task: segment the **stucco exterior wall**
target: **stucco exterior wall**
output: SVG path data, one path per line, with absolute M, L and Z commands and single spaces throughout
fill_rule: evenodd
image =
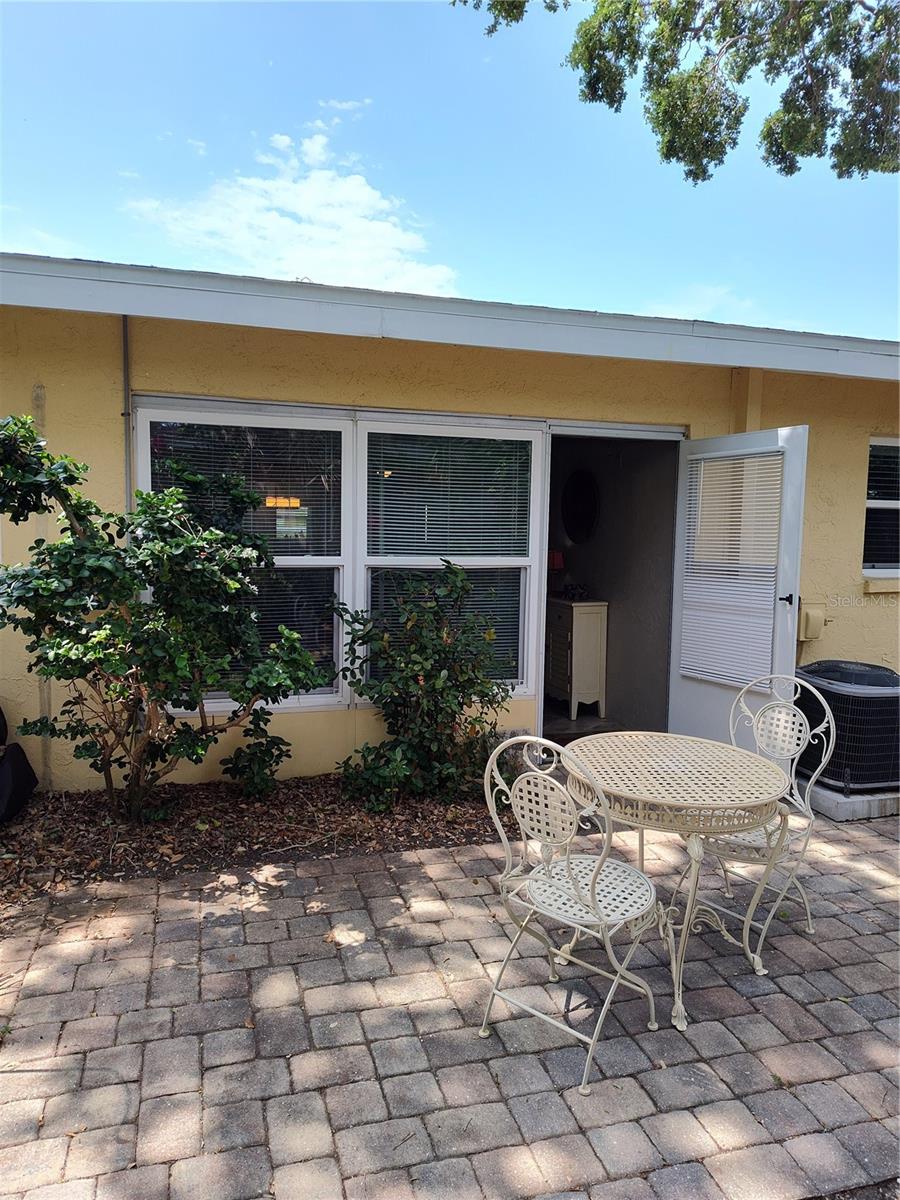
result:
M 0 413 L 32 413 L 54 450 L 92 465 L 86 492 L 102 506 L 121 510 L 125 499 L 123 441 L 121 323 L 114 318 L 40 310 L 13 310 L 0 307 Z M 22 636 L 7 629 L 0 631 L 0 702 L 12 730 L 21 720 L 57 710 L 65 695 L 55 684 L 41 682 L 27 672 Z M 44 787 L 95 787 L 99 778 L 82 763 L 73 762 L 70 745 L 47 739 L 22 739 Z M 41 515 L 17 527 L 0 517 L 0 562 L 13 563 L 25 559 L 28 545 L 37 537 L 52 538 L 55 525 L 51 516 Z
M 729 431 L 729 369 L 604 360 L 602 364 L 588 358 L 204 325 L 141 319 L 130 322 L 133 390 L 219 396 L 281 402 L 548 418 L 690 424 L 696 437 Z
M 898 388 L 888 383 L 805 375 L 765 374 L 762 391 L 761 428 L 808 424 L 809 434 L 801 574 L 801 593 L 804 603 L 825 605 L 826 622 L 822 638 L 801 645 L 799 660 L 802 664 L 825 658 L 842 658 L 879 663 L 898 669 L 899 608 L 898 581 L 867 581 L 862 571 L 869 441 L 874 436 L 898 436 Z
M 861 569 L 868 436 L 897 433 L 897 396 L 893 385 L 805 376 L 755 373 L 751 382 L 728 368 L 672 365 L 317 335 L 147 319 L 129 321 L 132 390 L 279 402 L 686 426 L 693 437 L 715 436 L 739 429 L 805 423 L 811 425 L 802 588 L 823 597 L 854 597 L 846 607 L 836 603 L 824 638 L 804 649 L 803 660 L 837 654 L 897 664 L 896 595 L 866 595 Z M 89 494 L 105 507 L 121 508 L 125 502 L 121 319 L 114 317 L 6 307 L 0 310 L 0 412 L 33 412 L 53 450 L 90 463 Z M 328 710 L 278 714 L 273 727 L 297 746 L 286 773 L 325 772 L 364 740 L 377 736 L 377 716 L 370 709 Z M 59 704 L 58 688 L 39 687 L 26 672 L 20 637 L 0 632 L 0 701 L 11 724 Z M 96 776 L 72 761 L 67 745 L 31 742 L 27 748 L 47 787 L 95 786 Z M 46 518 L 18 528 L 0 523 L 0 561 L 20 561 L 32 539 L 53 532 Z M 537 715 L 534 698 L 513 701 L 508 716 L 509 728 L 533 727 Z M 211 777 L 220 755 L 214 754 L 202 768 L 183 770 L 180 779 Z

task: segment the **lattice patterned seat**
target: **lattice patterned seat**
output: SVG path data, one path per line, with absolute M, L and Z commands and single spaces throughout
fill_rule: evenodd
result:
M 615 860 L 607 860 L 603 865 L 596 881 L 596 907 L 602 915 L 579 901 L 569 875 L 587 896 L 598 860 L 592 855 L 571 855 L 567 861 L 557 860 L 548 869 L 543 866 L 535 867 L 523 890 L 528 901 L 543 915 L 563 923 L 589 927 L 598 925 L 604 921 L 611 925 L 632 921 L 644 915 L 655 903 L 655 888 L 648 878 L 634 867 Z
M 656 920 L 655 888 L 640 870 L 608 857 L 612 838 L 610 811 L 605 795 L 588 769 L 568 751 L 542 738 L 522 736 L 507 740 L 492 753 L 485 771 L 485 789 L 488 805 L 505 852 L 505 865 L 500 880 L 501 898 L 517 930 L 492 987 L 479 1035 L 490 1037 L 489 1019 L 495 997 L 558 1027 L 589 1045 L 580 1091 L 585 1095 L 594 1050 L 614 995 L 620 984 L 646 996 L 649 1007 L 649 1029 L 656 1029 L 654 998 L 647 982 L 627 968 L 643 934 Z M 547 951 L 551 982 L 558 982 L 557 962 L 573 962 L 611 981 L 591 1037 L 530 1006 L 518 995 L 500 989 L 503 976 L 523 933 L 537 940 Z M 581 937 L 594 939 L 602 945 L 614 973 L 574 955 Z M 572 842 L 581 832 L 603 833 L 602 851 L 597 854 L 572 854 Z M 515 854 L 497 807 L 501 805 L 510 809 L 520 832 L 520 849 Z M 538 919 L 573 929 L 572 939 L 558 948 Z M 621 962 L 610 938 L 623 928 L 628 936 Z
M 732 854 L 750 853 L 764 862 L 775 843 L 780 830 L 780 821 L 774 821 L 765 826 L 736 832 L 720 837 L 706 835 L 704 845 L 707 852 L 717 856 L 727 857 Z M 781 850 L 781 857 L 787 857 L 791 852 L 792 844 L 797 847 L 804 843 L 807 835 L 807 827 L 805 822 L 802 827 L 796 825 L 789 827 L 787 836 Z

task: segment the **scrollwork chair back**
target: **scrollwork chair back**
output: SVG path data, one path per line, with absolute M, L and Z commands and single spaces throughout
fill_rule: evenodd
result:
M 784 800 L 809 819 L 814 819 L 810 801 L 812 787 L 827 764 L 834 749 L 835 733 L 834 717 L 826 700 L 817 689 L 793 676 L 774 674 L 756 679 L 744 687 L 736 698 L 731 709 L 729 725 L 732 744 L 738 746 L 749 736 L 756 752 L 776 762 L 788 776 L 790 785 Z M 821 709 L 821 719 L 816 715 L 814 726 L 798 701 L 811 697 Z M 798 767 L 807 750 L 804 766 L 809 772 L 802 792 L 799 785 Z
M 492 753 L 485 770 L 485 791 L 488 805 L 506 855 L 505 867 L 500 879 L 501 891 L 509 893 L 539 865 L 548 873 L 548 883 L 564 902 L 567 898 L 600 914 L 596 901 L 596 885 L 611 846 L 611 821 L 607 799 L 587 768 L 565 749 L 546 739 L 524 735 L 507 740 Z M 596 865 L 586 888 L 570 866 L 574 839 L 584 833 L 600 833 L 603 842 L 596 853 Z M 502 814 L 505 809 L 511 813 L 519 836 L 511 843 Z

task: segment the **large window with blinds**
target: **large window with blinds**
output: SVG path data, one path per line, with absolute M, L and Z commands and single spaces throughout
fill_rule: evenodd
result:
M 465 567 L 473 586 L 471 608 L 488 618 L 496 632 L 498 675 L 519 684 L 526 678 L 526 608 L 531 573 L 533 441 L 531 434 L 448 427 L 388 427 L 369 425 L 361 428 L 365 459 L 365 570 L 368 604 L 373 611 L 389 612 L 391 599 L 405 580 L 426 579 L 447 558 Z
M 339 633 L 332 609 L 333 596 L 343 594 L 344 548 L 345 431 L 337 424 L 280 423 L 275 419 L 257 422 L 255 418 L 200 414 L 178 419 L 161 414 L 151 416 L 147 424 L 150 486 L 154 491 L 172 486 L 191 486 L 191 480 L 201 475 L 206 482 L 195 499 L 212 520 L 229 521 L 217 483 L 227 476 L 239 479 L 260 496 L 260 504 L 243 518 L 248 529 L 266 540 L 274 567 L 256 573 L 257 594 L 254 601 L 264 643 L 277 640 L 280 624 L 300 633 L 306 647 L 326 670 L 335 671 L 339 663 Z M 337 683 L 324 691 L 334 695 Z
M 244 518 L 249 529 L 267 540 L 274 568 L 259 573 L 254 603 L 264 639 L 275 640 L 279 624 L 298 631 L 320 664 L 337 670 L 343 662 L 341 629 L 332 612 L 335 595 L 353 607 L 388 614 L 399 589 L 411 581 L 424 584 L 445 558 L 464 566 L 472 583 L 471 609 L 488 618 L 496 632 L 497 675 L 526 690 L 534 686 L 537 602 L 535 474 L 539 433 L 509 424 L 430 423 L 354 416 L 323 409 L 321 415 L 309 408 L 279 411 L 245 403 L 137 398 L 137 487 L 162 489 L 202 475 L 210 484 L 198 498 L 211 518 L 228 519 L 216 481 L 234 475 L 260 496 L 260 504 Z M 338 677 L 331 689 L 296 699 L 298 704 L 346 703 L 352 699 Z

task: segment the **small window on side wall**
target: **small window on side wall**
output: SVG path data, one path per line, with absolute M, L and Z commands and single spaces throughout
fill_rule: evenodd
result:
M 863 566 L 865 572 L 896 575 L 900 572 L 900 439 L 874 438 L 870 440 L 869 454 Z

